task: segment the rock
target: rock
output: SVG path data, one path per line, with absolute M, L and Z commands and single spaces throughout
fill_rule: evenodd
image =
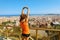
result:
M 3 38 L 3 40 L 11 40 L 13 39 L 7 38 Z

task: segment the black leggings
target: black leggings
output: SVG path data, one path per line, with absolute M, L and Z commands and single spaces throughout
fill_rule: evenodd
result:
M 31 36 L 29 35 L 31 34 L 22 34 L 22 36 L 27 37 Z

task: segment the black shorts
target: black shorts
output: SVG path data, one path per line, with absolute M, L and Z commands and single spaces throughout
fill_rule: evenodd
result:
M 29 34 L 22 34 L 23 37 L 29 37 L 31 35 Z

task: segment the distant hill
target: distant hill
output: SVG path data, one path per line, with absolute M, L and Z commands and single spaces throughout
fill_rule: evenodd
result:
M 44 14 L 47 15 L 60 15 L 60 14 Z
M 60 15 L 60 14 L 30 14 L 30 16 L 38 16 L 49 15 Z

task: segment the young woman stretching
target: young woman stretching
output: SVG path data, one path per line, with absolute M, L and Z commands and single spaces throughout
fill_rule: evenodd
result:
M 28 10 L 27 14 L 24 14 L 24 8 L 27 8 L 28 9 L 27 7 L 24 7 L 22 11 L 22 14 L 20 16 L 20 25 L 22 29 L 22 40 L 28 40 L 30 35 L 29 25 L 28 24 L 29 14 L 29 10 Z

